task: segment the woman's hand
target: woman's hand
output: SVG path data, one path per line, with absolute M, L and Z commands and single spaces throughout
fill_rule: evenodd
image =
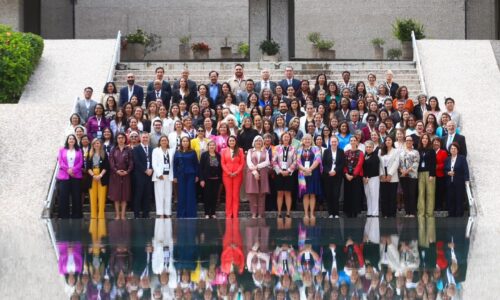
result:
M 199 181 L 199 177 L 196 176 L 195 178 L 195 182 L 198 182 Z
M 201 180 L 203 181 L 200 181 L 200 185 L 203 189 L 205 186 L 205 181 Z

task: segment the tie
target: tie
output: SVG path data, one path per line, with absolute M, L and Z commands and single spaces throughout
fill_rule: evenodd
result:
M 160 92 L 157 91 L 156 94 L 156 98 L 159 98 L 160 96 Z
M 288 85 L 291 85 L 292 83 L 290 79 L 288 81 Z
M 264 88 L 268 88 L 268 83 L 266 80 L 264 83 Z
M 148 158 L 148 147 L 146 146 L 144 147 L 146 155 Z

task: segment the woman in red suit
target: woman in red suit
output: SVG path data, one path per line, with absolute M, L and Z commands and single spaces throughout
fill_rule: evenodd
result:
M 444 171 L 445 162 L 448 157 L 448 154 L 446 150 L 442 149 L 442 142 L 440 138 L 436 137 L 433 141 L 433 148 L 436 153 L 436 174 L 435 197 L 435 210 L 446 210 L 446 179 Z
M 242 149 L 237 146 L 236 137 L 230 136 L 227 141 L 228 147 L 222 150 L 221 155 L 221 164 L 223 171 L 223 182 L 226 193 L 226 218 L 237 218 L 239 210 L 239 195 L 243 177 L 242 173 L 245 162 L 245 157 Z

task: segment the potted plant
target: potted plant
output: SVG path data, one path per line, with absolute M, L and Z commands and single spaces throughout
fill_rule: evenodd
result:
M 413 53 L 411 33 L 413 31 L 416 39 L 421 39 L 425 38 L 424 30 L 424 26 L 417 21 L 410 18 L 408 19 L 397 19 L 393 25 L 393 34 L 402 44 L 402 58 L 405 60 L 411 60 L 413 57 Z
M 392 48 L 388 50 L 387 54 L 387 58 L 390 60 L 399 60 L 402 54 L 402 50 L 398 48 Z
M 321 36 L 319 32 L 312 32 L 307 35 L 307 39 L 312 43 L 312 58 L 318 58 L 319 55 L 317 45 L 321 38 Z
M 125 43 L 121 47 L 126 50 L 126 57 L 131 60 L 143 60 L 145 56 L 145 50 L 146 46 L 149 42 L 149 35 L 141 29 L 137 29 L 136 32 L 127 34 L 125 37 Z
M 331 50 L 331 49 L 334 45 L 335 44 L 333 40 L 326 40 L 320 39 L 316 44 L 316 46 L 318 50 L 318 58 L 328 60 L 334 60 L 336 56 L 335 50 Z
M 193 50 L 193 55 L 195 60 L 204 60 L 209 58 L 209 52 L 211 49 L 207 43 L 203 42 L 199 42 L 197 43 L 193 43 L 191 46 L 192 52 Z
M 269 40 L 264 40 L 260 43 L 259 48 L 261 50 L 262 54 L 262 61 L 269 61 L 274 62 L 278 61 L 278 54 L 280 49 L 280 45 L 275 41 L 271 39 Z
M 221 56 L 222 59 L 232 59 L 232 45 L 231 47 L 228 43 L 228 39 L 230 39 L 226 36 L 224 39 L 224 46 L 223 46 L 220 48 Z
M 382 60 L 384 57 L 384 50 L 382 46 L 385 44 L 385 40 L 384 40 L 381 38 L 375 38 L 371 40 L 372 45 L 374 46 L 375 54 L 375 59 L 378 60 Z
M 248 58 L 250 53 L 250 48 L 248 43 L 244 42 L 240 42 L 238 46 L 238 54 L 243 58 Z
M 181 36 L 179 39 L 179 59 L 182 60 L 189 60 L 190 58 L 190 49 L 189 43 L 191 39 L 191 36 L 189 35 L 185 35 L 187 36 Z

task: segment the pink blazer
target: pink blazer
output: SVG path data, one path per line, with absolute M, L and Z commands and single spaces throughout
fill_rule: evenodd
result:
M 66 180 L 70 179 L 68 172 L 69 167 L 68 164 L 67 155 L 68 149 L 63 147 L 59 150 L 58 159 L 59 167 L 59 171 L 57 175 L 57 179 L 62 180 Z M 82 150 L 76 151 L 74 166 L 73 169 L 74 178 L 82 179 L 82 175 L 83 159 Z
M 59 273 L 62 275 L 68 274 L 67 269 L 66 269 L 69 256 L 68 248 L 70 247 L 70 242 L 58 242 L 57 245 L 59 253 L 59 262 L 58 260 Z M 75 266 L 75 273 L 81 273 L 83 264 L 82 251 L 82 244 L 78 242 L 71 244 Z

